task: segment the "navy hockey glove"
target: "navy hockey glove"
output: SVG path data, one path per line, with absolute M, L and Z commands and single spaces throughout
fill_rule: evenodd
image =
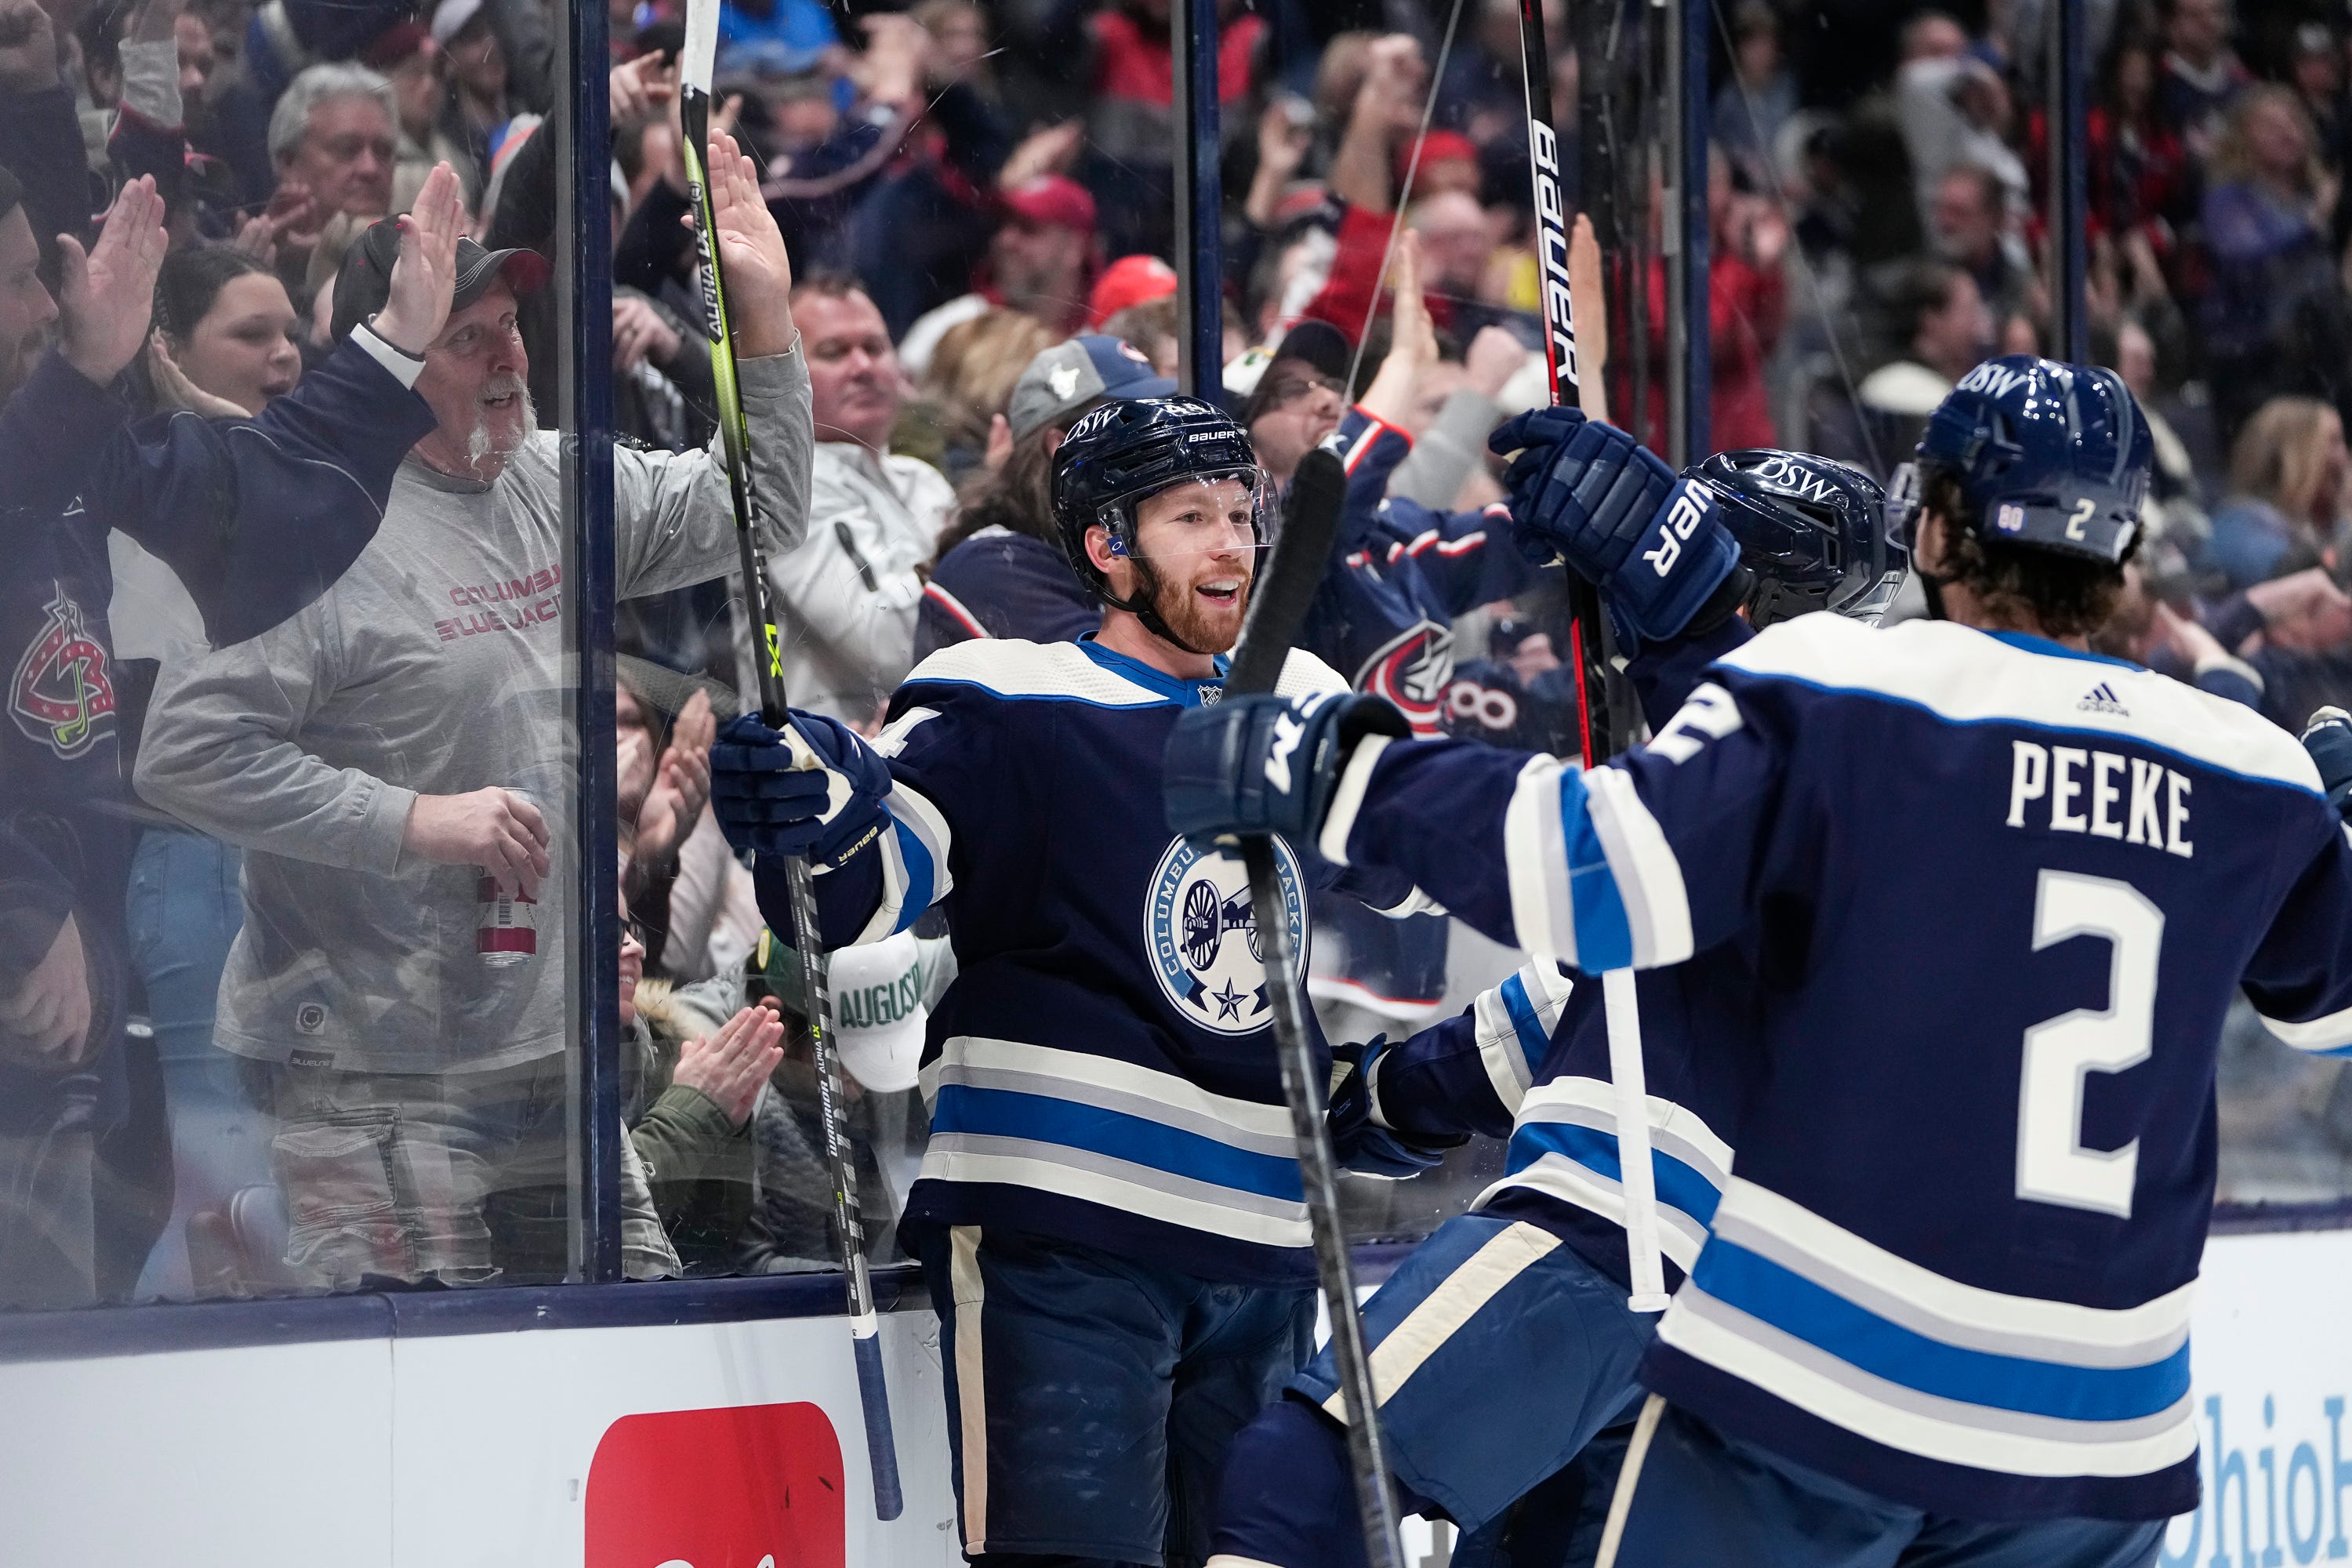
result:
M 855 732 L 830 718 L 794 710 L 790 731 L 772 731 L 755 714 L 739 715 L 721 730 L 711 752 L 711 801 L 725 837 L 736 850 L 776 857 L 807 856 L 814 870 L 831 870 L 877 837 L 888 821 L 885 803 L 893 784 L 887 766 Z
M 1625 653 L 1680 633 L 1738 565 L 1738 548 L 1705 489 L 1677 478 L 1665 463 L 1621 429 L 1549 407 L 1507 421 L 1489 439 L 1495 451 L 1520 451 L 1506 471 L 1516 542 L 1525 556 L 1541 564 L 1557 558 L 1602 590 Z
M 1171 829 L 1191 837 L 1276 834 L 1302 849 L 1313 844 L 1354 743 L 1368 733 L 1406 737 L 1411 730 L 1402 712 L 1384 699 L 1324 691 L 1294 699 L 1270 695 L 1234 696 L 1182 714 L 1171 732 L 1164 752 L 1163 794 Z
M 1378 1060 L 1391 1045 L 1383 1034 L 1362 1045 L 1334 1045 L 1331 1086 L 1328 1100 L 1327 1121 L 1337 1162 L 1350 1172 L 1385 1179 L 1405 1179 L 1440 1164 L 1444 1152 L 1467 1142 L 1466 1136 L 1444 1137 L 1401 1132 L 1374 1121 Z
M 2341 709 L 2327 705 L 2312 712 L 2301 742 L 2317 767 L 2328 803 L 2350 821 L 2352 815 L 2346 810 L 2352 799 L 2352 716 Z

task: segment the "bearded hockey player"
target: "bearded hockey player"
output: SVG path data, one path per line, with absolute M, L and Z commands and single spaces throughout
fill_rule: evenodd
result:
M 984 1563 L 1198 1563 L 1206 1556 L 1205 1495 L 1230 1439 L 1304 1361 L 1316 1310 L 1309 1230 L 1271 1037 L 1265 981 L 1242 863 L 1167 833 L 1150 804 L 1167 734 L 1179 716 L 1221 696 L 1224 657 L 1240 633 L 1260 542 L 1265 480 L 1241 428 L 1206 403 L 1172 397 L 1112 402 L 1076 424 L 1056 454 L 1052 496 L 1064 550 L 1106 606 L 1098 632 L 1076 643 L 973 639 L 929 657 L 893 698 L 887 727 L 871 748 L 829 721 L 796 714 L 792 739 L 739 719 L 714 752 L 714 800 L 732 840 L 760 854 L 762 902 L 776 931 L 791 929 L 771 857 L 811 852 L 827 945 L 878 940 L 939 906 L 952 933 L 961 973 L 931 1016 L 922 1080 L 932 1111 L 931 1139 L 904 1220 L 940 1313 L 964 1551 Z M 1357 1156 L 1407 1169 L 1434 1161 L 1378 1128 L 1359 1129 Z M 1304 948 L 1308 870 L 1288 846 L 1278 853 L 1292 931 Z M 1295 696 L 1345 691 L 1328 666 L 1294 652 L 1279 689 Z M 1409 900 L 1404 879 L 1355 874 L 1343 880 Z
M 1185 833 L 1283 832 L 1352 866 L 1399 869 L 1486 932 L 1585 970 L 1670 965 L 1721 942 L 1759 935 L 1758 1076 L 1706 1245 L 1643 1363 L 1654 1439 L 1628 1450 L 1621 1565 L 1941 1563 L 2115 1568 L 2152 1561 L 2167 1519 L 2198 1501 L 2186 1334 L 2214 1179 L 2211 1077 L 2223 1010 L 2238 986 L 2291 1045 L 2321 1052 L 2352 1046 L 2352 848 L 2304 750 L 2244 709 L 2084 648 L 2116 597 L 2137 536 L 2150 444 L 2137 405 L 2112 374 L 2014 355 L 1974 370 L 1930 420 L 1913 555 L 1940 617 L 1876 633 L 1821 615 L 1775 626 L 1722 659 L 1650 745 L 1591 773 L 1453 742 L 1405 742 L 1371 703 L 1246 700 L 1180 722 L 1169 749 L 1170 819 Z M 1640 634 L 1673 631 L 1715 595 L 1733 551 L 1707 517 L 1668 499 L 1670 475 L 1609 426 L 1583 425 L 1519 459 L 1513 514 L 1520 532 L 1601 584 Z M 1303 726 L 1282 789 L 1265 767 L 1275 717 Z
M 1505 1177 L 1402 1262 L 1364 1310 L 1386 1436 L 1401 1499 L 1413 1510 L 1451 1519 L 1465 1533 L 1456 1562 L 1590 1563 L 1638 1390 L 1633 1371 L 1657 1320 L 1631 1311 L 1615 1110 L 1601 986 L 1577 983 L 1539 956 L 1464 1013 L 1392 1047 L 1375 1040 L 1335 1101 L 1335 1122 L 1360 1117 L 1423 1140 L 1475 1133 L 1509 1139 Z M 1681 488 L 1738 542 L 1738 566 L 1682 628 L 1644 641 L 1620 616 L 1620 643 L 1654 727 L 1669 722 L 1706 664 L 1779 620 L 1822 608 L 1874 624 L 1905 570 L 1876 483 L 1854 468 L 1798 453 L 1751 451 L 1719 455 L 1685 472 Z M 1738 940 L 1640 979 L 1653 1160 L 1669 1283 L 1696 1258 L 1732 1163 L 1731 1141 L 1756 1063 L 1758 944 Z M 1349 1568 L 1363 1562 L 1332 1364 L 1326 1352 L 1237 1439 L 1220 1489 L 1212 1538 L 1220 1568 Z M 1572 410 L 1545 410 L 1496 439 L 1550 447 L 1582 418 Z

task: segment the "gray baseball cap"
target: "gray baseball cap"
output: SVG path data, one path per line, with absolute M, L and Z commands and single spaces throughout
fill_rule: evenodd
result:
M 1011 395 L 1007 416 L 1012 437 L 1018 443 L 1047 425 L 1065 422 L 1100 399 L 1144 398 L 1171 395 L 1178 390 L 1174 381 L 1159 375 L 1147 356 L 1119 338 L 1095 334 L 1076 337 L 1039 353 L 1021 376 Z

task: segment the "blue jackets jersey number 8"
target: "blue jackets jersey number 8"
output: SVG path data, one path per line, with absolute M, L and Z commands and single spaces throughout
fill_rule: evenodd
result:
M 1567 959 L 1672 963 L 1745 931 L 1759 933 L 1761 1071 L 1738 1122 L 1737 1160 L 1703 1250 L 1644 1369 L 1645 1382 L 1728 1429 L 1902 1502 L 1980 1519 L 2167 1517 L 2195 1505 L 2197 1435 L 2190 1419 L 2187 1316 L 2213 1189 L 2213 1047 L 2234 985 L 2296 1046 L 2329 1050 L 2352 1039 L 2352 854 L 2298 745 L 2252 714 L 2158 676 L 2040 641 L 1925 622 L 1881 632 L 1816 615 L 1774 627 L 1727 658 L 1650 747 L 1590 777 L 1528 760 L 1435 747 L 1391 748 L 1349 839 L 1349 858 L 1405 869 L 1459 915 Z M 1475 889 L 1448 864 L 1501 863 L 1510 843 L 1508 887 Z
M 817 880 L 830 940 L 874 940 L 940 906 L 953 935 L 960 977 L 930 1015 L 922 1083 L 932 1110 L 931 1134 L 908 1212 L 911 1224 L 978 1224 L 1066 1237 L 1222 1280 L 1289 1283 L 1312 1277 L 1309 1234 L 1268 1022 L 1262 949 L 1240 860 L 1172 837 L 1164 827 L 1157 783 L 1166 734 L 1180 711 L 1222 695 L 1220 680 L 1181 681 L 1094 644 L 974 640 L 935 652 L 900 687 L 878 747 L 893 773 L 892 826 L 877 848 Z M 1291 935 L 1306 950 L 1306 870 L 1288 845 L 1277 856 Z M 1293 653 L 1283 690 L 1341 689 L 1345 683 L 1318 659 Z

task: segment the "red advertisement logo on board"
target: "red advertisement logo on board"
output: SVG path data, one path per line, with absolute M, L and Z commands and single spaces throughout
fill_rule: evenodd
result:
M 614 1422 L 600 1440 L 589 1471 L 585 1500 L 585 1568 L 845 1568 L 845 1479 L 839 1438 L 823 1409 L 812 1403 L 790 1404 L 632 1415 Z

